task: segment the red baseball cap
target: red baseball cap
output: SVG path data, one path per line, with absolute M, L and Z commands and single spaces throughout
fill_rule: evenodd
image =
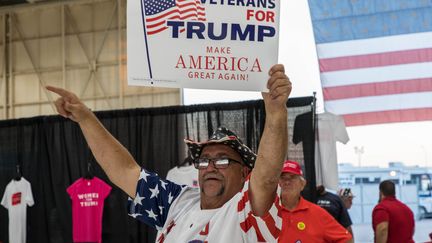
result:
M 289 173 L 297 175 L 303 176 L 303 173 L 301 167 L 298 162 L 287 160 L 284 163 L 282 171 L 282 173 Z

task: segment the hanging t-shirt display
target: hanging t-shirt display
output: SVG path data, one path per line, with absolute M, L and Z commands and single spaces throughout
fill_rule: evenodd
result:
M 95 242 L 102 243 L 102 220 L 104 201 L 111 191 L 111 187 L 99 178 L 94 177 L 91 179 L 87 179 L 81 178 L 76 181 L 70 186 L 68 187 L 67 191 L 71 198 L 72 202 L 73 239 L 74 242 Z
M 317 115 L 318 129 L 317 138 L 317 142 L 315 146 L 315 164 L 317 167 L 316 171 L 317 179 L 317 183 L 319 182 L 327 188 L 336 191 L 338 188 L 338 169 L 337 156 L 336 141 L 345 144 L 350 140 L 342 117 L 329 112 L 325 112 Z
M 190 166 L 175 167 L 171 169 L 168 171 L 166 179 L 176 183 L 180 185 L 186 185 L 194 188 L 198 188 L 199 187 L 198 178 L 198 170 L 192 165 L 188 165 Z
M 316 183 L 318 185 L 323 185 L 327 188 L 336 191 L 338 187 L 338 172 L 337 163 L 336 142 L 338 141 L 345 144 L 349 141 L 349 139 L 343 118 L 334 114 L 328 112 L 317 114 L 317 131 L 314 139 L 312 127 L 312 112 L 307 112 L 296 117 L 294 127 L 293 142 L 296 144 L 303 142 L 303 150 L 305 162 L 312 163 L 312 152 L 314 151 L 315 156 L 314 167 L 315 165 Z
M 9 243 L 22 243 L 26 242 L 26 224 L 27 206 L 34 206 L 34 201 L 30 184 L 25 178 L 21 177 L 21 179 L 17 180 L 12 180 L 7 186 L 3 197 L 1 203 L 8 211 L 9 221 Z

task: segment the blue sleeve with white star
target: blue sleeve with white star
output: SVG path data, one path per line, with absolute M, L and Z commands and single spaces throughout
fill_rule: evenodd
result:
M 163 180 L 155 173 L 149 172 L 142 168 L 137 186 L 135 199 L 128 198 L 128 211 L 129 215 L 145 223 L 150 226 L 160 229 L 164 226 L 170 207 L 174 201 L 180 194 L 184 186 L 181 186 L 170 181 Z

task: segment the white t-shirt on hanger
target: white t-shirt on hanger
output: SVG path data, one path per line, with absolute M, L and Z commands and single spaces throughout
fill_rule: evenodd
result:
M 2 204 L 8 210 L 9 220 L 9 243 L 26 243 L 26 229 L 27 221 L 26 223 L 27 206 L 34 206 L 34 201 L 30 183 L 22 176 L 21 179 L 17 181 L 13 179 L 7 186 L 1 202 L 1 206 Z
M 168 171 L 166 179 L 180 185 L 186 185 L 193 188 L 197 188 L 199 187 L 198 178 L 198 170 L 192 165 L 188 165 L 190 166 L 175 167 L 171 169 Z
M 349 140 L 348 134 L 342 117 L 326 111 L 325 113 L 317 114 L 317 130 L 315 148 L 315 165 L 317 185 L 324 185 L 324 187 L 335 191 L 338 189 L 338 166 L 337 159 L 336 142 L 340 142 L 346 144 Z

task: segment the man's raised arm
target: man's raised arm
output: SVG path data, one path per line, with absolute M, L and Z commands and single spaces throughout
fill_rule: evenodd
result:
M 101 166 L 112 182 L 124 191 L 134 199 L 136 187 L 140 172 L 139 166 L 131 155 L 103 126 L 91 110 L 86 107 L 75 94 L 63 89 L 50 86 L 45 87 L 60 96 L 54 103 L 59 114 L 78 123 L 93 154 L 97 161 Z
M 283 65 L 278 64 L 272 67 L 269 72 L 270 77 L 267 86 L 270 92 L 262 94 L 264 100 L 266 112 L 266 117 L 264 131 L 261 138 L 256 162 L 251 174 L 250 183 L 250 200 L 254 214 L 258 216 L 262 216 L 266 214 L 273 204 L 275 197 L 280 174 L 287 151 L 288 143 L 287 112 L 286 104 L 291 90 L 291 83 L 285 73 Z

